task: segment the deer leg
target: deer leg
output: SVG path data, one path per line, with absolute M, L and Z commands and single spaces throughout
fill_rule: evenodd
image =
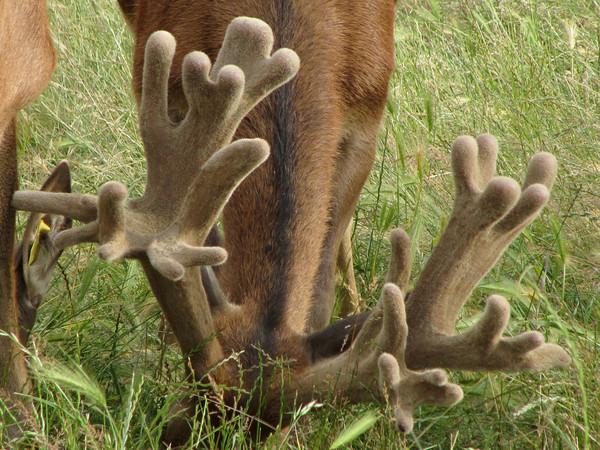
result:
M 16 137 L 15 133 L 16 127 L 14 119 L 5 129 L 0 144 L 0 173 L 3 181 L 0 187 L 0 330 L 7 333 L 18 335 L 18 309 L 14 298 L 15 280 L 13 261 L 14 240 L 15 232 L 15 211 L 11 206 L 11 197 L 17 185 Z M 23 353 L 17 349 L 14 341 L 7 337 L 1 337 L 0 342 L 0 392 L 5 389 L 10 393 L 28 391 L 29 382 Z
M 360 304 L 355 285 L 354 274 L 348 275 L 349 270 L 353 272 L 351 248 L 349 241 L 349 236 L 345 236 L 350 224 L 360 192 L 367 178 L 373 163 L 376 145 L 375 140 L 378 127 L 378 123 L 374 122 L 355 131 L 350 131 L 339 145 L 339 154 L 336 170 L 338 177 L 334 184 L 330 209 L 330 226 L 321 255 L 321 261 L 318 273 L 318 279 L 313 292 L 313 303 L 309 321 L 310 330 L 317 331 L 326 327 L 331 318 L 335 301 L 335 277 L 336 261 L 339 268 L 342 261 L 343 266 L 341 270 L 346 276 L 346 281 L 351 282 L 343 290 L 342 314 L 347 315 L 353 312 L 358 312 L 355 306 Z
M 16 124 L 14 118 L 5 129 L 0 131 L 0 172 L 2 179 L 0 186 L 0 331 L 17 336 L 19 331 L 18 308 L 14 297 L 15 287 L 15 278 L 13 262 L 13 254 L 15 231 L 15 211 L 11 206 L 11 197 L 17 186 L 16 132 Z M 0 402 L 9 407 L 8 411 L 0 408 L 0 421 L 5 422 L 5 432 L 9 439 L 16 438 L 21 434 L 19 423 L 26 421 L 30 404 L 12 394 L 21 392 L 28 393 L 31 387 L 26 365 L 25 355 L 18 347 L 13 339 L 9 337 L 0 337 Z

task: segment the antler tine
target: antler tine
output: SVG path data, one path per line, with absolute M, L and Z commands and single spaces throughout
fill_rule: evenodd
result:
M 100 189 L 99 194 L 99 203 L 98 226 L 99 241 L 103 244 L 97 249 L 100 256 L 108 261 L 117 260 L 126 256 L 124 252 L 127 248 L 125 226 L 126 228 L 126 217 L 125 204 L 128 197 L 128 193 L 126 187 L 120 183 L 114 182 L 105 183 Z
M 84 194 L 35 191 L 24 190 L 15 192 L 12 199 L 12 206 L 17 210 L 40 213 L 54 214 L 66 217 L 86 223 L 94 221 L 97 216 L 97 197 L 93 195 Z
M 392 230 L 390 237 L 390 241 L 392 248 L 392 252 L 389 269 L 385 279 L 386 283 L 393 283 L 400 287 L 403 292 L 407 292 L 411 273 L 412 256 L 411 253 L 411 243 L 410 238 L 404 230 L 399 228 Z
M 362 327 L 349 349 L 343 353 L 317 363 L 290 383 L 291 392 L 300 396 L 304 401 L 315 393 L 324 394 L 331 393 L 332 386 L 335 393 L 357 402 L 372 399 L 373 395 L 381 401 L 388 401 L 393 408 L 396 424 L 401 431 L 408 432 L 412 430 L 413 423 L 412 414 L 415 408 L 424 403 L 445 406 L 453 405 L 462 399 L 463 394 L 459 386 L 449 383 L 445 372 L 440 369 L 422 372 L 415 372 L 408 369 L 405 359 L 408 329 L 402 292 L 398 286 L 388 282 L 383 288 L 380 301 Z M 405 232 L 396 229 L 391 236 L 395 264 L 391 265 L 389 279 L 407 280 L 410 242 Z
M 458 385 L 448 384 L 448 376 L 443 370 L 437 369 L 419 373 L 409 371 L 399 360 L 389 353 L 384 353 L 378 358 L 379 378 L 379 384 L 382 394 L 392 408 L 396 425 L 401 432 L 406 433 L 412 431 L 414 421 L 413 416 L 414 409 L 423 404 L 428 404 L 440 406 L 451 406 L 461 401 L 463 397 L 462 389 Z
M 258 19 L 246 17 L 238 17 L 232 21 L 227 30 L 223 45 L 211 73 L 217 73 L 230 64 L 241 68 L 246 75 L 246 94 L 243 102 L 245 108 L 252 109 L 266 93 L 286 83 L 298 70 L 300 62 L 295 52 L 286 48 L 279 49 L 271 55 L 274 40 L 271 28 L 265 23 Z
M 180 225 L 185 232 L 192 232 L 191 238 L 199 233 L 203 235 L 208 234 L 212 225 L 216 220 L 222 209 L 232 193 L 246 176 L 266 160 L 269 155 L 269 147 L 265 140 L 259 139 L 243 139 L 232 143 L 215 154 L 202 168 L 190 189 L 183 206 Z M 209 228 L 205 229 L 206 225 L 210 224 Z
M 502 370 L 541 369 L 564 366 L 570 362 L 568 354 L 558 346 L 546 344 L 539 333 L 525 333 L 514 338 L 502 338 L 509 316 L 509 306 L 504 298 L 497 296 L 491 297 L 480 322 L 461 335 L 453 336 L 456 321 L 460 310 L 481 278 L 488 272 L 519 232 L 536 217 L 549 198 L 549 192 L 556 175 L 556 161 L 552 155 L 545 153 L 536 154 L 530 162 L 523 192 L 512 179 L 494 176 L 497 147 L 497 142 L 492 136 L 484 135 L 475 140 L 471 137 L 459 137 L 453 145 L 452 161 L 456 187 L 456 197 L 453 211 L 446 230 L 416 284 L 407 311 L 410 332 L 407 355 L 409 366 L 415 368 L 443 367 L 476 370 Z
M 152 131 L 159 133 L 163 132 L 172 125 L 168 115 L 168 85 L 172 61 L 175 55 L 176 45 L 174 37 L 166 31 L 158 31 L 150 35 L 146 44 L 143 73 L 143 85 L 140 112 L 140 121 L 148 125 L 142 128 L 142 133 Z M 148 154 L 147 158 L 153 157 Z

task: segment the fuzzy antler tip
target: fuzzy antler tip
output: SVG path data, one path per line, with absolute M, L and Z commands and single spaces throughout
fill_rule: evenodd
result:
M 392 254 L 389 269 L 386 278 L 386 282 L 393 283 L 397 285 L 404 293 L 408 288 L 411 269 L 411 240 L 407 233 L 402 229 L 398 228 L 393 230 L 390 234 L 390 241 L 392 249 Z
M 478 153 L 478 147 L 477 140 L 471 136 L 460 136 L 454 142 L 452 146 L 452 167 L 458 194 L 464 191 L 469 192 L 476 192 L 478 189 L 478 184 L 476 178 L 478 171 L 478 163 L 477 159 Z
M 452 149 L 453 153 L 455 152 L 459 153 L 470 152 L 476 152 L 478 147 L 477 140 L 473 136 L 467 135 L 461 135 L 454 140 L 452 145 Z
M 532 157 L 529 162 L 526 179 L 523 187 L 527 187 L 533 184 L 544 184 L 549 190 L 551 190 L 557 175 L 558 165 L 556 158 L 552 154 L 545 152 L 539 152 Z
M 128 194 L 126 187 L 122 184 L 118 182 L 106 182 L 99 190 L 99 197 L 104 200 L 115 202 L 121 201 L 126 199 Z
M 494 223 L 506 215 L 506 214 L 518 201 L 521 190 L 517 182 L 510 178 L 506 177 L 494 177 L 489 183 L 487 187 L 480 197 L 477 202 L 481 222 L 482 226 L 487 226 Z
M 163 30 L 158 30 L 151 34 L 146 44 L 146 54 L 151 53 L 157 56 L 162 56 L 164 63 L 170 63 L 176 44 L 176 40 L 172 34 Z
M 455 178 L 458 194 L 472 193 L 477 193 L 484 188 L 496 173 L 496 161 L 498 150 L 498 143 L 494 136 L 485 134 L 480 136 L 476 139 L 471 136 L 461 136 L 454 141 L 452 148 L 452 166 Z
M 383 289 L 382 295 L 383 311 L 383 326 L 379 344 L 383 352 L 396 352 L 399 348 L 403 351 L 406 344 L 407 327 L 406 322 L 406 318 L 402 292 L 399 287 L 392 283 L 386 283 Z
M 498 142 L 495 136 L 491 134 L 485 133 L 480 135 L 476 138 L 477 144 L 480 149 L 484 148 L 492 150 L 497 150 L 498 146 Z
M 396 228 L 390 232 L 390 237 L 389 239 L 393 248 L 410 248 L 410 238 L 408 234 L 404 230 L 400 228 Z
M 234 19 L 228 27 L 227 32 L 241 39 L 246 38 L 250 38 L 262 46 L 270 52 L 274 39 L 272 30 L 268 24 L 257 18 L 242 16 Z
M 283 48 L 278 50 L 272 55 L 271 62 L 273 66 L 273 71 L 276 75 L 277 78 L 287 78 L 296 74 L 300 67 L 300 58 L 292 49 Z

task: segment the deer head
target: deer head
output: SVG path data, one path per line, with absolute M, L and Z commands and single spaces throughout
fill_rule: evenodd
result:
M 455 146 L 455 172 L 460 183 L 454 218 L 411 295 L 406 309 L 404 302 L 410 266 L 407 236 L 400 230 L 392 232 L 393 257 L 379 303 L 372 311 L 351 318 L 311 335 L 256 319 L 256 305 L 241 298 L 232 302 L 215 289 L 216 279 L 199 267 L 220 265 L 228 256 L 222 248 L 204 246 L 208 235 L 232 193 L 242 181 L 269 156 L 269 144 L 259 139 L 231 140 L 240 121 L 260 100 L 296 75 L 300 62 L 293 50 L 281 49 L 272 54 L 273 37 L 270 28 L 258 19 L 238 18 L 229 26 L 220 52 L 213 66 L 206 55 L 195 51 L 183 59 L 183 88 L 189 108 L 184 118 L 175 124 L 168 116 L 168 78 L 176 42 L 167 32 L 155 32 L 147 42 L 140 110 L 140 126 L 148 167 L 147 185 L 143 197 L 131 200 L 124 185 L 112 181 L 102 186 L 96 196 L 90 195 L 21 191 L 13 196 L 13 206 L 22 210 L 64 215 L 86 224 L 57 234 L 52 241 L 58 249 L 85 242 L 97 242 L 99 256 L 105 260 L 138 259 L 185 356 L 191 377 L 204 395 L 215 389 L 226 404 L 240 399 L 235 393 L 217 387 L 242 388 L 242 401 L 262 420 L 275 425 L 286 421 L 280 412 L 318 396 L 339 396 L 355 402 L 374 399 L 391 404 L 398 428 L 406 432 L 412 428 L 412 411 L 421 404 L 451 405 L 463 398 L 461 388 L 448 382 L 445 372 L 437 367 L 457 367 L 473 369 L 548 368 L 568 363 L 568 355 L 558 347 L 543 345 L 538 334 L 507 342 L 499 338 L 507 316 L 506 304 L 496 299 L 490 303 L 494 327 L 480 326 L 465 338 L 451 336 L 456 313 L 478 280 L 486 273 L 515 235 L 532 219 L 546 201 L 549 183 L 553 161 L 548 156 L 536 157 L 521 200 L 513 181 L 492 178 L 494 159 L 492 138 L 480 138 L 479 145 L 470 138 L 460 139 Z M 168 434 L 169 441 L 180 441 L 181 423 L 176 423 Z M 260 365 L 264 358 L 283 361 L 285 367 Z M 202 283 L 211 278 L 211 302 Z M 461 357 L 457 352 L 465 350 L 478 355 Z M 258 381 L 261 394 L 252 393 Z M 449 355 L 436 351 L 439 344 Z M 455 228 L 467 232 L 456 235 Z
M 64 216 L 48 214 L 32 213 L 28 218 L 22 240 L 15 252 L 15 265 L 17 302 L 19 306 L 19 341 L 25 345 L 36 319 L 38 309 L 49 287 L 54 271 L 55 266 L 63 251 L 54 246 L 54 238 L 58 233 L 70 228 L 72 221 Z M 67 161 L 62 161 L 55 168 L 43 184 L 41 190 L 45 192 L 54 192 L 71 193 L 71 181 L 69 167 Z

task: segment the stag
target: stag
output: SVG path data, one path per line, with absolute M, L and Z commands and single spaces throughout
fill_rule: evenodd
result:
M 173 421 L 165 433 L 165 442 L 180 443 L 186 441 L 189 431 L 186 420 L 198 398 L 217 391 L 224 405 L 245 405 L 260 424 L 281 425 L 287 421 L 285 412 L 315 398 L 341 397 L 351 402 L 376 401 L 390 404 L 399 430 L 407 432 L 413 427 L 412 411 L 423 403 L 446 406 L 462 400 L 461 388 L 449 382 L 443 368 L 474 370 L 541 370 L 568 365 L 571 357 L 559 346 L 545 343 L 541 334 L 530 331 L 514 337 L 503 336 L 509 316 L 508 302 L 500 296 L 491 296 L 481 319 L 471 328 L 456 336 L 455 325 L 460 310 L 481 278 L 488 272 L 514 238 L 535 218 L 547 201 L 556 173 L 556 160 L 548 153 L 538 153 L 530 162 L 522 189 L 511 179 L 495 176 L 497 143 L 490 135 L 458 138 L 453 145 L 452 162 L 457 194 L 450 222 L 405 303 L 411 266 L 408 235 L 399 229 L 391 233 L 392 259 L 380 300 L 372 310 L 320 328 L 315 326 L 324 310 L 315 307 L 313 291 L 323 286 L 316 272 L 324 239 L 310 240 L 311 216 L 300 208 L 289 211 L 277 201 L 283 187 L 270 184 L 282 180 L 279 142 L 247 137 L 248 132 L 271 137 L 273 124 L 257 121 L 248 113 L 274 90 L 278 105 L 300 88 L 301 80 L 291 81 L 300 67 L 297 53 L 283 47 L 271 54 L 274 42 L 270 27 L 259 19 L 237 18 L 230 24 L 213 65 L 205 53 L 194 51 L 183 57 L 180 71 L 185 113 L 171 103 L 170 73 L 179 69 L 174 36 L 164 31 L 153 32 L 145 45 L 139 107 L 140 127 L 147 163 L 147 184 L 142 198 L 129 198 L 125 185 L 115 182 L 104 183 L 97 195 L 20 191 L 13 195 L 13 206 L 20 210 L 68 217 L 85 224 L 53 235 L 53 244 L 59 250 L 85 242 L 97 242 L 99 257 L 109 261 L 132 259 L 139 261 L 180 346 L 195 393 L 183 407 L 183 418 Z M 264 278 L 265 257 L 273 265 L 283 257 L 291 259 L 282 279 Z M 225 229 L 225 248 L 204 244 L 222 212 Z M 210 277 L 210 286 L 205 290 L 201 267 L 222 265 L 219 276 Z M 287 228 L 278 229 L 272 214 L 275 207 L 290 215 Z M 300 162 L 288 176 L 296 177 L 312 165 Z M 312 214 L 323 213 L 328 218 L 326 208 L 315 208 Z M 268 238 L 262 235 L 268 227 L 274 228 Z M 262 361 L 284 361 L 266 367 Z M 232 263 L 237 279 L 226 268 Z M 262 108 L 274 106 L 267 99 Z

